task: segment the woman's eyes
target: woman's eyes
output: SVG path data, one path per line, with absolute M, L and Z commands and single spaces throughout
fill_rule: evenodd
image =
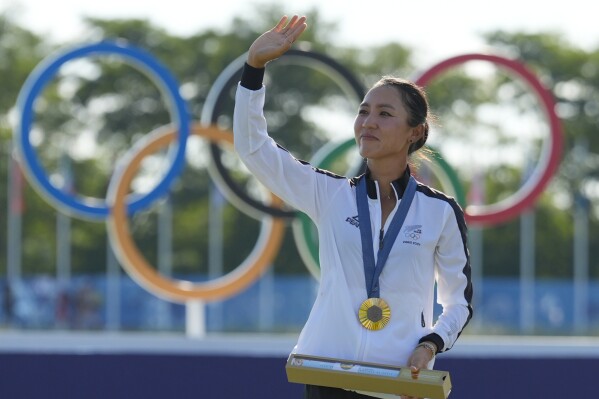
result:
M 359 115 L 367 115 L 369 113 L 368 110 L 364 109 L 360 109 L 358 112 Z M 389 112 L 385 111 L 381 111 L 379 114 L 379 115 L 384 116 L 391 116 L 391 114 Z

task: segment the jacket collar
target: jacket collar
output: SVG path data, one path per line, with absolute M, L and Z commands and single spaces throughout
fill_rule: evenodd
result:
M 407 166 L 402 176 L 392 182 L 392 184 L 400 199 L 402 198 L 405 190 L 408 184 L 411 174 L 409 166 Z M 366 168 L 365 173 L 353 179 L 352 179 L 356 185 L 361 178 L 366 178 L 367 186 L 367 191 L 369 198 L 373 199 L 377 199 L 377 193 L 375 181 L 371 177 L 370 171 Z

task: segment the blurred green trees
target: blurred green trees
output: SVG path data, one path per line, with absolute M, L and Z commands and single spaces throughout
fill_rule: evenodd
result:
M 116 161 L 145 134 L 170 122 L 169 111 L 159 90 L 150 79 L 131 66 L 109 56 L 78 61 L 66 66 L 46 89 L 36 108 L 36 144 L 39 157 L 51 177 L 60 173 L 60 161 L 66 154 L 72 163 L 75 191 L 84 196 L 103 198 Z M 599 111 L 599 48 L 588 52 L 549 33 L 527 34 L 490 31 L 484 38 L 497 54 L 524 62 L 555 96 L 565 135 L 564 163 L 537 205 L 536 258 L 538 277 L 571 277 L 573 233 L 572 211 L 576 195 L 582 193 L 590 206 L 590 243 L 599 241 L 599 138 L 596 134 Z M 445 72 L 427 87 L 438 122 L 430 139 L 456 170 L 466 191 L 470 189 L 476 173 L 484 174 L 486 203 L 496 202 L 514 192 L 522 183 L 528 160 L 537 161 L 549 129 L 538 101 L 518 79 L 493 66 L 468 65 Z M 89 30 L 77 43 L 119 38 L 149 51 L 170 69 L 179 82 L 193 119 L 200 120 L 207 94 L 222 70 L 245 52 L 256 36 L 275 24 L 281 12 L 277 7 L 255 18 L 236 17 L 231 23 L 231 28 L 222 32 L 206 30 L 187 37 L 174 36 L 144 20 L 86 20 Z M 318 71 L 299 65 L 289 65 L 282 59 L 272 63 L 266 76 L 269 94 L 266 110 L 272 136 L 299 158 L 307 159 L 330 140 L 352 137 L 352 119 L 358 102 L 346 95 L 333 80 Z M 44 57 L 73 43 L 49 43 L 12 21 L 9 15 L 0 15 L 0 238 L 0 274 L 6 271 L 7 216 L 7 173 L 17 95 L 27 76 Z M 205 273 L 208 269 L 209 224 L 211 179 L 207 170 L 211 156 L 206 142 L 191 139 L 186 170 L 172 189 L 173 219 L 173 273 Z M 413 51 L 397 43 L 384 43 L 372 48 L 344 48 L 332 46 L 336 25 L 323 21 L 315 10 L 309 17 L 311 24 L 299 45 L 330 56 L 355 74 L 365 87 L 386 73 L 412 78 L 414 74 Z M 56 210 L 45 202 L 28 186 L 25 192 L 26 209 L 23 215 L 23 273 L 56 273 Z M 519 224 L 518 219 L 484 229 L 484 274 L 497 276 L 516 275 L 519 269 Z M 104 223 L 72 219 L 72 265 L 74 274 L 105 271 L 107 241 Z M 228 203 L 223 207 L 224 257 L 225 272 L 233 269 L 247 257 L 255 242 L 261 224 Z M 158 206 L 134 216 L 130 221 L 137 244 L 151 263 L 157 261 Z M 283 247 L 274 263 L 278 273 L 307 273 L 288 228 Z M 141 172 L 133 190 L 142 192 L 158 178 L 165 165 L 164 154 L 157 154 Z M 222 162 L 233 169 L 232 175 L 254 195 L 258 195 L 229 147 L 222 146 Z M 217 121 L 220 126 L 230 130 L 234 87 L 230 90 Z M 599 248 L 591 245 L 591 276 L 599 278 Z M 577 154 L 582 145 L 589 153 L 582 159 Z

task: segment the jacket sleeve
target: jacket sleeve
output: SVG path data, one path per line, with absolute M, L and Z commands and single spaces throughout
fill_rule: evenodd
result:
M 325 197 L 328 183 L 324 175 L 319 173 L 309 164 L 293 157 L 288 151 L 276 144 L 268 134 L 266 120 L 263 113 L 263 109 L 265 98 L 265 86 L 257 90 L 250 90 L 238 84 L 236 95 L 233 126 L 234 136 L 234 145 L 236 152 L 244 164 L 257 179 L 276 195 L 293 207 L 304 212 L 314 220 L 319 215 L 320 199 Z
M 433 341 L 437 346 L 440 353 L 451 349 L 472 316 L 472 299 L 473 291 L 471 279 L 471 271 L 469 255 L 467 244 L 467 230 L 462 209 L 452 200 L 445 213 L 444 228 L 436 249 L 435 260 L 435 273 L 437 284 L 437 301 L 442 307 L 442 311 L 433 328 L 433 332 L 419 341 Z

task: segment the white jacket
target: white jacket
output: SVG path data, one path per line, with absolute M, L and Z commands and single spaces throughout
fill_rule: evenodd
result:
M 420 183 L 402 228 L 380 277 L 380 295 L 391 307 L 391 320 L 381 331 L 366 330 L 358 320 L 358 309 L 367 296 L 357 215 L 355 185 L 359 178 L 350 179 L 317 169 L 297 159 L 280 147 L 268 136 L 266 121 L 263 112 L 265 88 L 254 91 L 238 85 L 234 116 L 234 141 L 236 152 L 254 176 L 279 197 L 311 218 L 318 228 L 321 276 L 317 297 L 293 353 L 404 366 L 418 342 L 425 339 L 437 343 L 440 352 L 450 349 L 471 317 L 472 311 L 470 304 L 472 295 L 468 249 L 466 243 L 466 228 L 462 211 L 455 201 L 442 193 Z M 381 212 L 377 183 L 369 179 L 369 207 L 375 257 L 378 250 Z M 437 297 L 443 311 L 433 325 L 433 308 L 435 280 L 437 284 Z M 400 199 L 410 170 L 394 187 Z M 386 231 L 398 205 L 387 219 Z

